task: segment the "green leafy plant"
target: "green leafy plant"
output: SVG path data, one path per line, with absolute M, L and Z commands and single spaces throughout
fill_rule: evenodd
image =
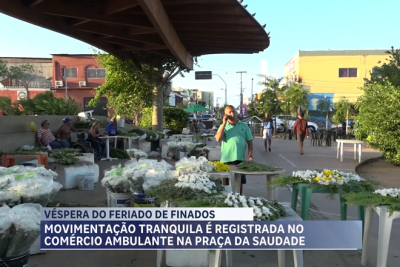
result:
M 164 128 L 169 129 L 175 134 L 179 134 L 182 133 L 182 129 L 187 127 L 188 119 L 188 113 L 181 109 L 172 107 L 165 107 L 164 110 Z
M 79 162 L 79 158 L 78 157 L 84 155 L 78 151 L 80 150 L 74 149 L 60 149 L 60 150 L 52 152 L 49 157 L 54 159 L 54 161 L 63 165 L 71 165 L 75 164 Z
M 124 151 L 113 147 L 110 147 L 110 156 L 114 158 L 123 159 L 130 159 L 129 155 Z
M 238 168 L 246 171 L 253 172 L 260 172 L 264 171 L 268 172 L 268 171 L 272 172 L 282 170 L 282 168 L 271 166 L 266 165 L 258 163 L 250 162 L 252 163 L 246 162 L 242 162 L 242 163 L 238 165 Z
M 159 204 L 172 201 L 176 204 L 179 204 L 180 207 L 189 207 L 191 204 L 193 208 L 194 207 L 210 206 L 212 204 L 222 207 L 227 205 L 223 203 L 224 197 L 225 196 L 220 193 L 224 190 L 224 186 L 222 184 L 221 179 L 216 179 L 210 178 L 210 180 L 216 184 L 216 194 L 209 194 L 201 190 L 194 190 L 190 188 L 186 187 L 178 187 L 174 185 L 178 182 L 176 179 L 170 179 L 163 181 L 157 186 L 150 189 L 147 193 L 148 196 L 157 198 L 156 201 Z M 221 204 L 218 200 L 219 198 L 214 199 L 215 195 L 221 197 Z
M 394 211 L 400 211 L 400 197 L 384 196 L 371 192 L 361 192 L 357 193 L 353 192 L 351 192 L 345 195 L 345 196 L 347 204 L 355 205 L 364 206 L 370 205 L 375 207 L 383 205 L 388 206 L 388 210 L 390 215 L 392 215 Z
M 372 147 L 377 149 L 382 152 L 388 162 L 395 164 L 400 164 L 400 115 L 399 111 L 400 107 L 400 50 L 391 50 L 389 60 L 389 62 L 384 64 L 380 67 L 375 68 L 377 74 L 372 74 L 371 79 L 366 81 L 366 85 L 362 89 L 365 93 L 357 100 L 356 107 L 359 113 L 355 119 L 357 129 L 355 132 L 357 139 L 367 141 Z
M 3 114 L 10 115 L 21 115 L 24 113 L 23 110 L 21 110 L 22 107 L 19 102 L 17 102 L 13 103 L 10 97 L 0 97 L 0 110 L 2 110 Z

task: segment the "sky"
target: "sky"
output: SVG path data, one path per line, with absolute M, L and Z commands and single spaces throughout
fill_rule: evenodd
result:
M 265 29 L 271 36 L 270 45 L 266 50 L 258 54 L 247 55 L 229 54 L 203 56 L 198 58 L 199 63 L 191 73 L 185 74 L 185 78 L 177 77 L 172 82 L 173 87 L 214 91 L 216 99 L 220 104 L 224 103 L 224 82 L 217 76 L 213 76 L 213 80 L 195 80 L 193 71 L 210 71 L 221 76 L 227 84 L 228 92 L 228 104 L 238 105 L 240 100 L 240 75 L 236 71 L 247 71 L 243 76 L 243 92 L 244 98 L 250 97 L 253 82 L 253 93 L 261 92 L 262 88 L 259 84 L 263 59 L 267 62 L 267 74 L 278 78 L 282 77 L 284 66 L 298 51 L 333 50 L 390 49 L 390 47 L 400 48 L 400 37 L 398 33 L 400 0 L 338 0 L 332 1 L 310 0 L 291 0 L 279 1 L 257 0 L 244 0 L 242 5 L 248 5 L 247 9 L 251 14 L 256 13 L 255 18 L 262 25 L 267 24 Z M 78 54 L 93 53 L 90 45 L 71 38 L 4 15 L 0 13 L 0 57 L 50 57 L 50 54 L 64 53 L 69 54 Z

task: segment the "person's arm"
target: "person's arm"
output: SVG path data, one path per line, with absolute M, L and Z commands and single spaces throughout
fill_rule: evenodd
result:
M 55 137 L 57 139 L 59 139 L 60 138 L 60 134 L 62 130 L 63 125 L 61 125 L 56 132 Z
M 249 141 L 247 141 L 248 149 L 248 162 L 252 162 L 253 160 L 253 141 L 251 140 Z
M 39 131 L 37 133 L 37 143 L 41 146 L 43 147 L 44 145 L 41 141 L 42 136 L 42 132 L 40 131 Z
M 223 139 L 224 134 L 224 130 L 227 122 L 227 118 L 225 115 L 223 118 L 222 124 L 219 128 L 216 135 L 215 136 L 216 141 L 219 142 Z
M 298 120 L 296 120 L 293 126 L 292 132 L 294 132 L 297 126 L 297 124 Z
M 245 136 L 248 148 L 248 162 L 252 162 L 253 160 L 253 140 L 254 138 L 250 129 L 247 125 L 245 132 Z

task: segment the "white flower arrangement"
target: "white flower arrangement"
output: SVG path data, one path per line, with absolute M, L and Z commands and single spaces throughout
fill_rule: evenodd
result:
M 129 161 L 123 168 L 119 167 L 105 172 L 105 175 L 101 182 L 103 186 L 116 193 L 125 193 L 132 189 L 132 187 L 143 187 L 144 191 L 148 190 L 151 186 L 158 185 L 162 180 L 175 178 L 178 176 L 176 171 L 172 171 L 172 166 L 163 160 L 159 162 L 157 160 L 143 159 L 139 159 L 137 162 L 133 161 Z
M 216 168 L 214 164 L 210 163 L 205 157 L 199 157 L 197 160 L 195 156 L 191 156 L 193 157 L 187 158 L 185 157 L 180 159 L 178 162 L 176 162 L 175 166 L 178 170 L 180 168 L 184 168 L 186 169 L 190 172 L 210 172 L 215 171 Z
M 190 152 L 196 145 L 195 143 L 189 142 L 180 142 L 172 141 L 167 143 L 168 148 L 171 149 L 177 148 L 178 149 L 181 151 L 185 151 Z
M 243 196 L 238 193 L 228 193 L 226 200 L 223 202 L 229 206 L 237 208 L 244 207 L 248 207 L 253 208 L 253 212 L 254 220 L 261 221 L 272 220 L 275 215 L 279 211 L 274 207 L 266 200 L 262 198 L 258 197 L 256 198 Z
M 147 158 L 148 157 L 147 153 L 141 150 L 133 148 L 129 149 L 126 149 L 127 154 L 132 158 L 134 158 L 138 160 L 143 158 Z
M 196 147 L 196 151 L 204 152 L 208 152 L 211 150 L 206 146 L 202 147 Z
M 343 172 L 335 170 L 328 170 L 326 169 L 322 171 L 314 171 L 310 170 L 293 172 L 293 177 L 300 178 L 309 183 L 315 181 L 319 184 L 324 185 L 330 185 L 335 184 L 342 185 L 347 183 L 351 181 L 355 181 L 359 182 L 364 180 L 359 176 L 355 174 Z
M 391 196 L 389 197 L 400 198 L 400 188 L 389 188 L 387 189 L 378 189 L 374 191 L 374 194 L 379 194 L 384 197 Z
M 216 188 L 216 184 L 210 180 L 210 176 L 205 173 L 190 173 L 192 174 L 187 174 L 179 176 L 178 179 L 179 182 L 175 184 L 176 187 L 185 188 L 190 188 L 194 190 L 203 191 L 209 194 L 216 193 L 217 193 Z

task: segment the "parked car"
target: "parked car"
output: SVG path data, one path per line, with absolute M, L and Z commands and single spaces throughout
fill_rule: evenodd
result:
M 289 130 L 290 129 L 292 129 L 296 120 L 293 116 L 287 115 L 278 115 L 276 119 L 276 125 L 278 125 L 277 129 L 279 132 L 280 128 L 282 132 L 284 128 L 285 119 L 286 120 L 287 120 Z M 318 126 L 317 124 L 313 122 L 307 121 L 307 123 L 309 130 L 318 131 Z
M 200 117 L 201 120 L 206 121 L 215 121 L 215 119 L 212 115 L 208 114 L 202 114 Z

